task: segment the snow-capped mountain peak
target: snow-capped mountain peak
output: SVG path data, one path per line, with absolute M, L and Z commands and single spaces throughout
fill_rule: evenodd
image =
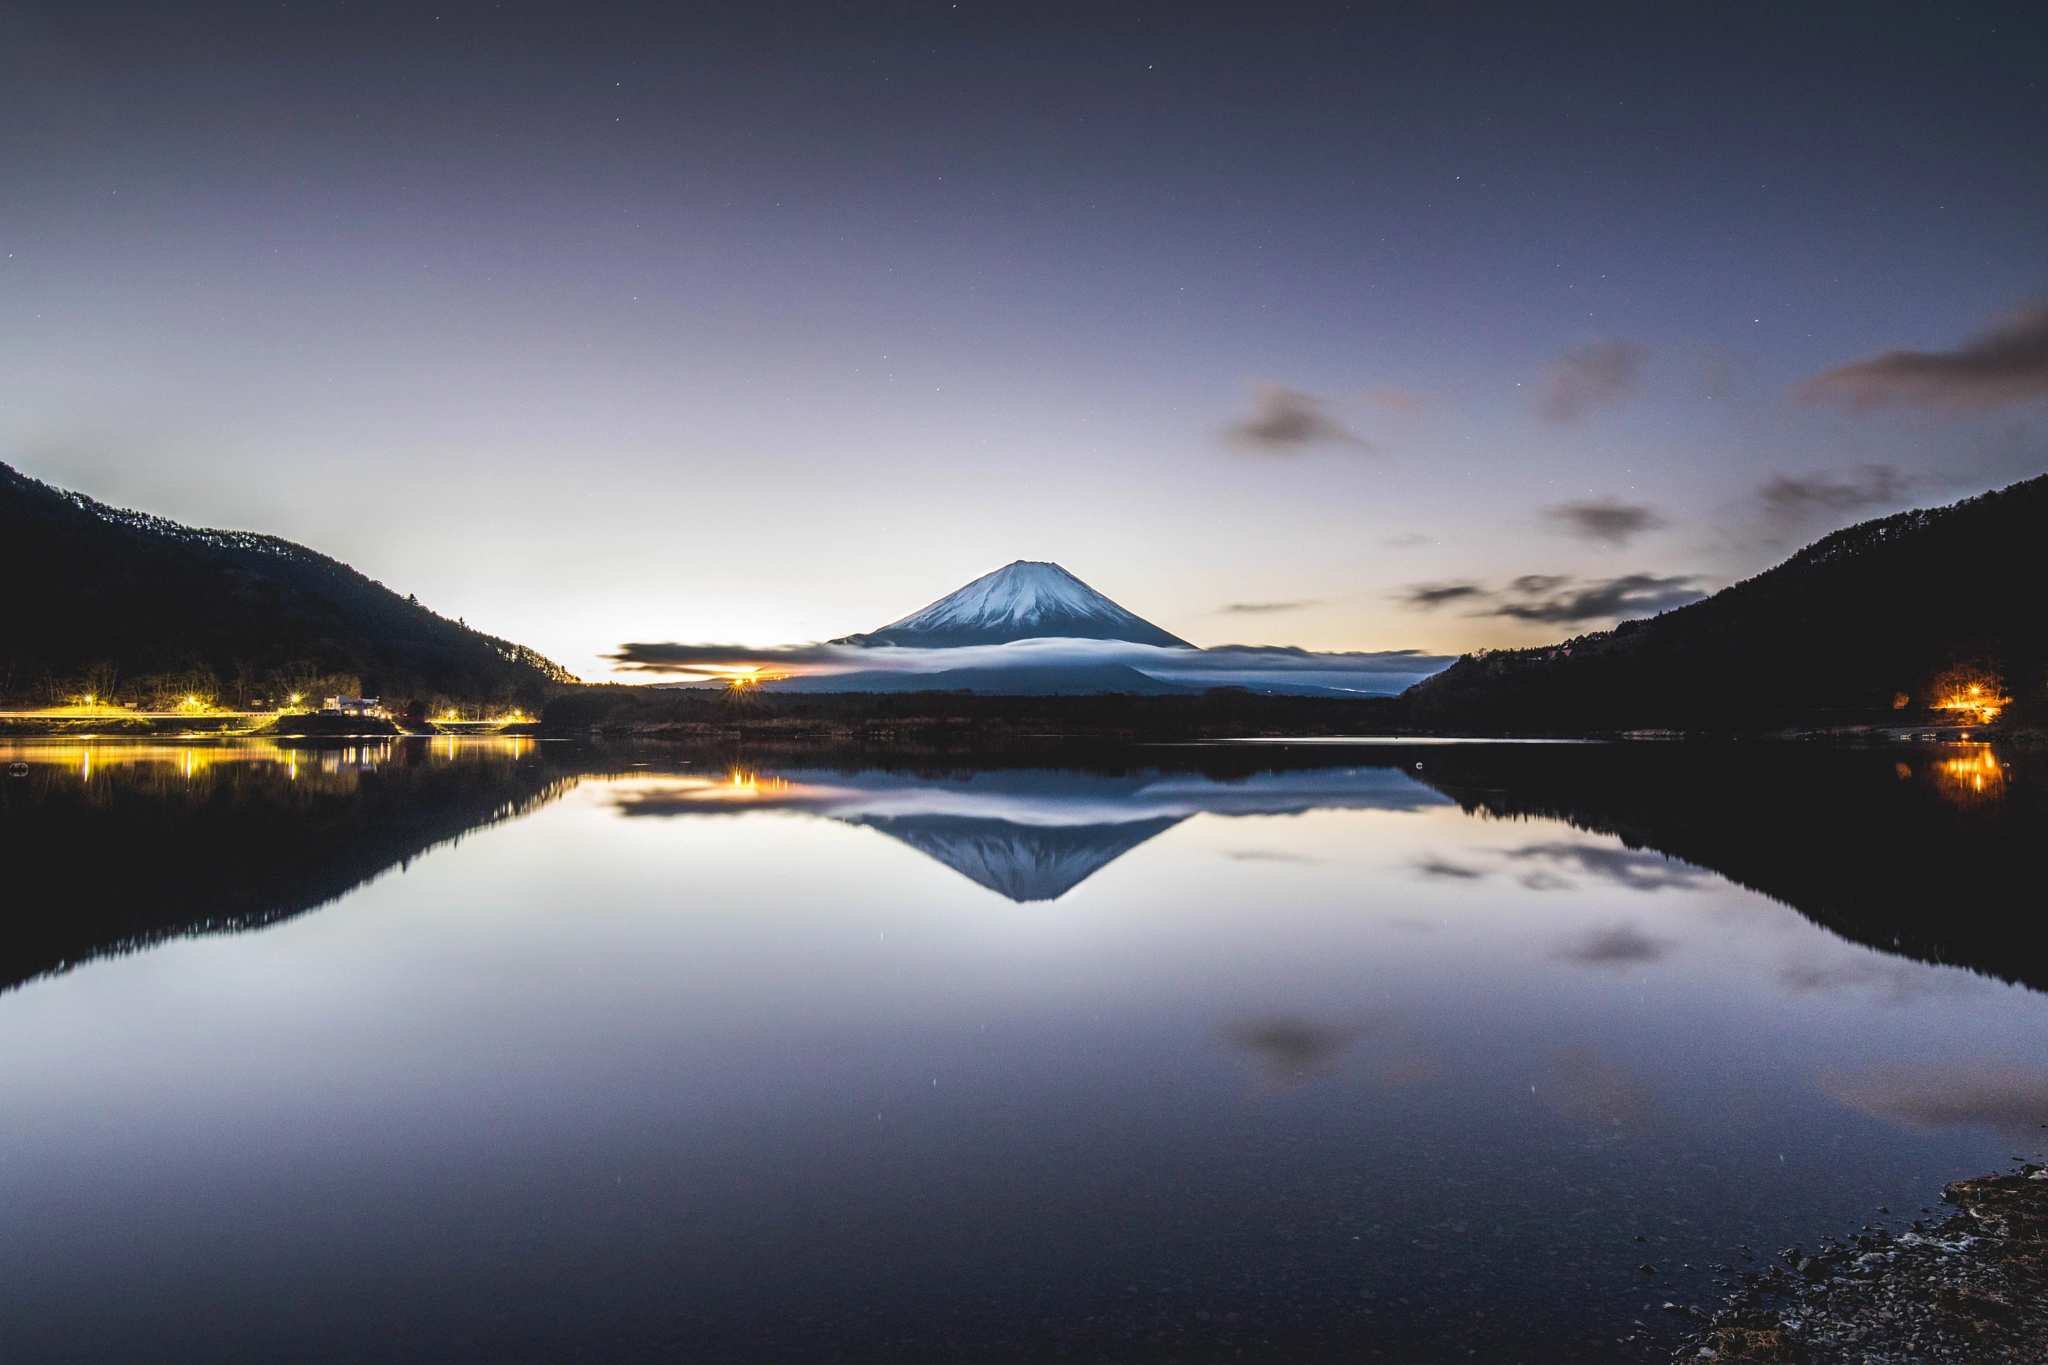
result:
M 1111 640 L 1166 646 L 1192 646 L 1114 603 L 1056 564 L 1021 560 L 985 575 L 921 610 L 870 633 L 845 637 L 833 643 L 938 648 L 1009 643 L 1017 640 L 1052 637 Z

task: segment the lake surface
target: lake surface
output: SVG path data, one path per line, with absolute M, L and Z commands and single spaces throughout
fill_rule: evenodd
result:
M 10 1361 L 1534 1361 L 1654 1359 L 1680 1328 L 1662 1303 L 1716 1305 L 1710 1265 L 1920 1214 L 1946 1183 L 2040 1153 L 2048 1120 L 2048 967 L 2038 867 L 2048 828 L 2036 754 L 1969 745 L 1200 746 L 994 759 L 592 748 L 531 740 L 418 740 L 336 747 L 51 741 L 0 745 L 0 868 L 0 1357 Z

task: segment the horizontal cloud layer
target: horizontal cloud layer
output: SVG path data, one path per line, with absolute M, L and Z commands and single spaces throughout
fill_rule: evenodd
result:
M 1450 665 L 1451 658 L 1408 651 L 1321 653 L 1285 646 L 1224 645 L 1208 649 L 1174 648 L 1109 641 L 1045 638 L 996 645 L 930 649 L 812 644 L 771 649 L 676 643 L 627 643 L 610 656 L 624 671 L 710 680 L 750 672 L 800 677 L 815 686 L 837 676 L 860 675 L 863 683 L 883 674 L 907 679 L 972 670 L 1009 673 L 1122 666 L 1159 681 L 1197 689 L 1223 686 L 1390 695 Z

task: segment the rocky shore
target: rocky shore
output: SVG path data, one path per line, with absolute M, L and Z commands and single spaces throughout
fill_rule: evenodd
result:
M 1846 1242 L 1828 1241 L 1814 1254 L 1790 1247 L 1768 1271 L 1737 1274 L 1725 1309 L 1709 1317 L 1698 1308 L 1666 1303 L 1665 1311 L 1702 1321 L 1675 1358 L 1729 1365 L 1897 1365 L 1913 1362 L 2048 1362 L 2048 1170 L 2029 1165 L 2012 1174 L 1961 1181 L 1944 1189 L 1943 1201 L 1956 1207 L 1935 1223 L 1916 1222 L 1906 1233 L 1870 1228 Z

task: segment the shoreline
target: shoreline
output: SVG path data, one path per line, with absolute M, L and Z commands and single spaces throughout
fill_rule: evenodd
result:
M 177 739 L 276 739 L 533 736 L 540 733 L 538 722 L 397 722 L 375 717 L 344 717 L 317 713 L 257 714 L 239 713 L 187 716 L 110 715 L 97 717 L 32 716 L 0 714 L 0 741 L 30 739 L 118 740 Z
M 1940 1198 L 1953 1209 L 1936 1221 L 1918 1220 L 1903 1234 L 1872 1227 L 1844 1241 L 1827 1237 L 1814 1255 L 1794 1246 L 1779 1253 L 1780 1264 L 1718 1283 L 1734 1288 L 1721 1311 L 1709 1315 L 1696 1306 L 1665 1303 L 1662 1311 L 1700 1323 L 1672 1359 L 1738 1365 L 1892 1365 L 1931 1360 L 2041 1362 L 2048 1339 L 2048 1170 L 2026 1163 L 2015 1173 L 1957 1181 L 1945 1187 Z

